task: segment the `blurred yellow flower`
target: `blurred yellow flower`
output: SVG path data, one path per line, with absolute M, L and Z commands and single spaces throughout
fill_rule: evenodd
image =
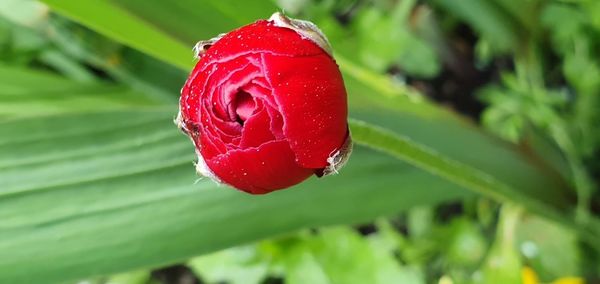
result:
M 537 275 L 533 269 L 527 266 L 524 266 L 522 269 L 521 273 L 522 275 L 522 283 L 525 284 L 538 284 L 539 282 Z
M 551 283 L 554 284 L 584 284 L 585 282 L 582 278 L 576 277 L 564 277 L 558 279 Z
M 524 267 L 523 267 L 521 272 L 522 278 L 522 283 L 525 284 L 541 284 L 537 275 L 535 271 L 531 268 L 527 266 L 526 266 Z M 550 283 L 553 284 L 585 284 L 585 283 L 584 279 L 577 277 L 562 277 Z

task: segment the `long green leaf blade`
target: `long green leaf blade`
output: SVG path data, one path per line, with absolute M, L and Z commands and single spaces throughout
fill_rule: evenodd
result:
M 568 189 L 557 173 L 545 169 L 534 156 L 524 155 L 515 147 L 501 141 L 482 132 L 469 123 L 448 111 L 435 106 L 407 88 L 393 84 L 385 78 L 361 69 L 341 56 L 339 62 L 349 90 L 350 115 L 377 125 L 382 125 L 400 133 L 418 143 L 434 149 L 445 159 L 451 159 L 482 171 L 500 180 L 509 182 L 515 188 L 531 197 L 536 196 L 551 204 L 561 204 Z M 171 38 L 177 38 L 180 44 L 190 46 L 199 39 L 193 35 L 217 34 L 227 32 L 223 27 L 234 27 L 250 19 L 232 14 L 233 1 L 188 1 L 181 5 L 173 5 L 155 0 L 144 1 L 145 5 L 141 5 L 139 0 L 126 0 L 124 1 L 108 1 L 112 9 L 129 11 L 131 19 L 142 18 L 146 21 L 145 29 L 151 29 L 156 25 L 161 26 L 155 30 Z M 43 0 L 50 6 L 90 27 L 103 26 L 97 31 L 140 50 L 154 49 L 149 54 L 161 53 L 160 47 L 150 44 L 152 39 L 122 41 L 133 31 L 112 28 L 111 24 L 102 19 L 81 17 L 91 2 L 70 0 Z M 260 4 L 248 3 L 242 7 L 251 6 L 252 16 L 266 18 L 275 8 L 267 1 Z M 162 58 L 175 65 L 191 52 L 165 54 Z M 202 22 L 205 17 L 215 17 L 215 13 L 219 15 L 219 24 L 212 26 Z M 511 198 L 512 194 L 501 194 L 506 198 Z M 176 14 L 186 15 L 182 17 L 167 16 Z M 409 125 L 403 121 L 410 121 Z M 523 201 L 513 200 L 519 203 Z
M 340 175 L 319 179 L 314 178 L 298 187 L 264 196 L 252 196 L 219 186 L 206 179 L 198 181 L 192 165 L 193 151 L 191 144 L 172 124 L 172 109 L 151 111 L 127 111 L 64 115 L 25 119 L 0 123 L 0 137 L 9 137 L 0 148 L 0 283 L 54 283 L 122 271 L 131 268 L 148 267 L 181 261 L 195 255 L 308 227 L 361 222 L 420 204 L 429 204 L 466 197 L 468 192 L 401 162 L 359 147 L 348 165 Z

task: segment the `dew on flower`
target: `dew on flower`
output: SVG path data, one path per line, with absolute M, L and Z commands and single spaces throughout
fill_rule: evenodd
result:
M 211 47 L 211 52 L 200 59 L 195 70 L 188 79 L 188 87 L 183 89 L 181 101 L 182 119 L 192 123 L 202 130 L 202 135 L 191 135 L 200 160 L 207 160 L 200 173 L 249 193 L 266 193 L 291 186 L 315 174 L 321 176 L 322 169 L 316 169 L 322 166 L 329 157 L 331 151 L 339 151 L 341 146 L 337 142 L 327 141 L 332 139 L 339 141 L 347 137 L 348 129 L 346 121 L 338 118 L 347 115 L 346 95 L 340 72 L 330 72 L 316 76 L 314 71 L 324 68 L 328 70 L 337 70 L 332 57 L 321 56 L 316 64 L 314 58 L 306 59 L 308 54 L 322 53 L 322 48 L 298 31 L 290 27 L 296 34 L 280 28 L 269 28 L 278 24 L 260 21 L 236 30 L 236 35 L 223 37 L 218 45 Z M 267 172 L 250 174 L 246 169 L 265 168 L 272 164 Z M 277 53 L 286 55 L 268 57 L 270 47 Z M 244 100 L 235 95 L 242 91 L 248 94 Z M 333 90 L 325 93 L 323 86 Z M 325 104 L 319 97 L 326 98 Z

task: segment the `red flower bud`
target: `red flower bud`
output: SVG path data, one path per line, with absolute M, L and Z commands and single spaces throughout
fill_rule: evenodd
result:
M 195 48 L 200 59 L 183 87 L 180 100 L 180 110 L 176 123 L 194 142 L 198 156 L 197 171 L 201 174 L 249 193 L 261 194 L 295 185 L 313 174 L 320 176 L 336 172 L 345 162 L 351 150 L 351 142 L 347 124 L 347 98 L 341 74 L 331 55 L 329 44 L 324 36 L 312 23 L 287 18 L 276 12 L 268 21 L 261 20 L 211 40 L 199 42 Z

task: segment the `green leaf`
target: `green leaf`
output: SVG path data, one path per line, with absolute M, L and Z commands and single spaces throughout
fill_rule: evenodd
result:
M 160 59 L 168 61 L 179 67 L 186 68 L 191 67 L 193 63 L 192 56 L 172 56 L 187 54 L 189 49 L 186 45 L 176 40 L 173 37 L 162 32 L 141 18 L 132 16 L 128 11 L 114 5 L 111 1 L 95 0 L 89 0 L 83 1 L 71 0 L 61 1 L 48 1 L 47 3 L 53 5 L 53 8 L 89 25 L 93 29 L 128 45 L 134 46 L 138 49 Z M 138 43 L 144 43 L 142 46 Z
M 318 264 L 323 270 L 332 283 L 391 283 L 395 282 L 402 283 L 423 283 L 422 276 L 408 267 L 401 267 L 394 257 L 392 251 L 383 245 L 380 239 L 376 237 L 368 237 L 364 238 L 354 231 L 348 228 L 333 228 L 329 229 L 320 230 L 318 237 L 313 237 L 310 241 L 309 245 L 313 256 Z
M 443 156 L 465 163 L 494 175 L 500 175 L 502 180 L 518 183 L 518 187 L 526 191 L 533 185 L 539 189 L 531 189 L 551 198 L 563 200 L 561 193 L 564 189 L 559 185 L 546 182 L 548 175 L 527 160 L 536 157 L 525 157 L 515 148 L 499 141 L 474 128 L 470 123 L 459 117 L 424 100 L 420 95 L 409 88 L 394 83 L 382 76 L 364 69 L 339 55 L 337 60 L 344 73 L 349 92 L 350 111 L 352 115 L 368 122 L 393 128 L 416 142 L 433 148 Z M 114 6 L 114 10 L 125 5 L 132 18 L 143 17 L 147 22 L 147 29 L 154 27 L 149 23 L 159 23 L 166 35 L 185 34 L 182 30 L 167 29 L 182 21 L 191 21 L 182 17 L 167 17 L 159 10 L 149 8 L 163 1 L 145 1 L 146 5 L 135 5 L 136 0 L 125 0 Z M 46 0 L 50 5 L 92 27 L 104 25 L 105 20 L 77 17 L 85 5 L 86 1 L 64 1 Z M 233 19 L 226 13 L 210 9 L 212 1 L 203 1 L 196 4 L 192 3 L 184 7 L 172 5 L 168 8 L 184 15 L 188 14 L 187 10 L 196 11 L 218 12 L 225 19 L 230 18 L 231 25 L 239 24 L 239 20 Z M 198 20 L 197 25 L 180 25 L 179 28 L 195 31 L 200 27 L 214 34 L 228 31 L 204 25 Z M 155 53 L 161 52 L 160 47 L 154 45 L 148 46 L 152 39 L 145 39 L 144 41 L 124 42 L 143 51 L 143 47 L 156 49 Z M 128 36 L 129 30 L 117 29 L 108 32 L 103 29 L 97 30 L 111 37 L 113 33 L 119 33 L 118 39 Z M 190 55 L 192 51 L 187 51 L 182 54 L 168 54 L 168 62 L 175 64 L 180 59 Z M 262 6 L 263 14 L 269 14 L 273 7 L 266 5 Z M 196 40 L 187 36 L 181 43 L 191 44 Z M 515 178 L 515 166 L 521 170 Z M 196 15 L 195 19 L 200 19 L 200 14 Z M 537 197 L 544 198 L 541 194 L 536 194 Z M 484 159 L 478 155 L 486 155 Z
M 0 85 L 2 89 L 0 93 L 0 113 L 7 118 L 12 118 L 30 116 L 38 116 L 70 112 L 83 112 L 137 108 L 157 106 L 158 102 L 132 91 L 125 87 L 105 84 L 92 84 L 82 85 L 58 76 L 15 67 L 10 67 L 0 64 Z
M 88 0 L 84 1 L 72 0 L 50 0 L 45 2 L 58 12 L 62 13 L 109 37 L 153 56 L 185 69 L 191 68 L 194 64 L 191 48 L 196 42 L 214 37 L 219 33 L 231 30 L 241 25 L 247 24 L 258 18 L 267 18 L 278 8 L 268 1 L 254 2 L 242 2 L 229 0 L 219 1 L 199 1 L 187 0 L 174 2 L 168 1 L 152 1 L 134 0 L 118 1 Z M 168 34 L 162 31 L 170 31 Z
M 327 275 L 322 266 L 321 266 L 312 252 L 308 244 L 309 240 L 300 240 L 297 244 L 287 249 L 283 252 L 285 275 L 285 279 L 286 283 L 295 284 L 309 283 L 322 284 L 327 284 L 334 283 L 333 279 Z M 340 239 L 331 239 L 330 242 L 336 242 Z M 352 274 L 351 271 L 347 271 L 347 274 Z
M 533 216 L 527 216 L 522 219 L 517 226 L 516 235 L 521 252 L 527 260 L 530 266 L 538 273 L 540 278 L 544 281 L 548 281 L 565 276 L 573 276 L 582 274 L 582 258 L 575 234 L 565 229 L 547 221 Z
M 480 260 L 485 254 L 487 249 L 487 245 L 485 237 L 481 232 L 476 223 L 472 222 L 467 218 L 455 218 L 444 231 L 445 240 L 447 240 L 444 250 L 446 259 L 450 265 L 457 267 L 472 267 L 479 264 Z
M 194 158 L 192 145 L 172 124 L 173 110 L 105 112 L 91 114 L 74 114 L 27 119 L 0 123 L 0 136 L 4 138 L 0 147 L 0 242 L 0 283 L 52 283 L 175 262 L 196 255 L 306 227 L 366 221 L 381 215 L 387 215 L 418 204 L 430 204 L 466 196 L 465 192 L 441 180 L 390 158 L 358 148 L 349 164 L 340 175 L 319 180 L 313 179 L 295 188 L 263 196 L 252 196 L 223 187 L 219 188 L 207 179 L 198 181 L 191 162 Z M 35 267 L 36 273 L 29 273 Z
M 420 204 L 431 204 L 467 197 L 469 192 L 392 158 L 358 147 L 347 167 L 339 175 L 322 179 L 314 178 L 295 188 L 263 196 L 251 196 L 216 184 L 195 174 L 192 162 L 195 158 L 192 144 L 172 123 L 177 106 L 158 106 L 141 108 L 133 106 L 123 108 L 57 112 L 50 115 L 38 114 L 25 107 L 23 117 L 0 122 L 0 264 L 0 283 L 55 283 L 181 261 L 196 255 L 308 227 L 362 222 Z M 88 96 L 75 90 L 95 90 L 98 98 L 134 99 L 141 96 L 122 89 L 78 84 L 43 74 L 16 70 L 14 79 L 3 82 L 14 89 L 26 90 L 27 83 L 41 99 L 50 91 L 65 97 L 57 102 Z
M 363 64 L 370 67 L 375 70 L 384 71 L 388 69 L 393 63 L 397 63 L 403 71 L 414 76 L 430 78 L 436 76 L 440 70 L 440 63 L 435 50 L 422 39 L 415 35 L 410 29 L 410 25 L 405 16 L 400 19 L 395 19 L 394 15 L 397 13 L 385 14 L 374 9 L 367 9 L 357 16 L 356 23 L 361 46 L 357 51 Z M 404 5 L 398 5 L 397 9 L 402 8 L 402 14 L 406 14 L 410 11 L 412 4 L 405 8 L 407 2 L 400 2 Z
M 384 151 L 429 171 L 461 185 L 492 197 L 498 200 L 507 201 L 514 199 L 520 200 L 531 209 L 537 208 L 550 207 L 539 199 L 542 197 L 530 196 L 525 192 L 519 192 L 503 181 L 497 180 L 493 176 L 452 159 L 449 159 L 432 149 L 420 144 L 416 143 L 409 138 L 400 136 L 388 130 L 356 120 L 351 120 L 350 123 L 353 136 L 358 143 L 362 143 L 371 147 Z M 546 199 L 544 201 L 558 207 L 565 205 L 560 200 L 554 200 Z
M 434 3 L 450 13 L 455 15 L 462 20 L 470 24 L 476 31 L 480 33 L 483 38 L 491 43 L 494 49 L 500 52 L 510 51 L 516 44 L 520 42 L 519 37 L 520 28 L 511 14 L 506 11 L 495 1 L 465 0 L 461 1 L 443 0 L 433 0 Z M 520 1 L 513 6 L 521 6 Z
M 338 55 L 337 60 L 344 74 L 349 93 L 350 112 L 352 116 L 372 124 L 386 127 L 385 135 L 378 137 L 385 141 L 363 141 L 369 144 L 452 181 L 500 200 L 509 200 L 522 205 L 527 209 L 572 227 L 579 226 L 572 221 L 572 193 L 560 175 L 552 170 L 535 154 L 494 138 L 474 127 L 472 123 L 428 102 L 409 88 L 393 83 L 389 79 L 363 69 Z M 114 39 L 178 66 L 186 68 L 192 64 L 180 64 L 192 53 L 183 49 L 172 50 L 164 49 L 154 42 L 170 41 L 170 45 L 190 46 L 199 39 L 197 35 L 213 35 L 229 31 L 224 28 L 239 26 L 245 21 L 251 21 L 250 16 L 242 16 L 232 12 L 239 3 L 232 1 L 187 1 L 183 5 L 154 0 L 131 0 L 102 2 L 101 9 L 105 12 L 118 14 L 121 19 L 93 16 L 89 10 L 98 0 L 44 0 L 54 9 Z M 497 33 L 499 40 L 513 42 L 517 34 L 512 27 L 501 27 L 496 24 L 506 17 L 512 17 L 507 11 L 494 12 L 490 5 L 480 3 L 488 14 L 476 14 L 472 8 L 464 12 L 469 19 L 478 22 L 487 33 Z M 237 8 L 252 11 L 248 14 L 257 18 L 265 18 L 274 11 L 270 2 L 249 3 Z M 597 225 L 583 224 L 586 228 L 577 230 L 593 241 L 600 230 Z M 397 141 L 394 135 L 403 137 L 412 147 L 390 146 Z M 133 24 L 125 28 L 113 24 L 116 20 Z M 204 19 L 218 18 L 215 25 L 207 25 Z M 463 4 L 453 4 L 450 8 L 458 13 Z M 138 31 L 149 36 L 142 38 L 137 35 Z M 446 1 L 440 5 L 450 4 Z
M 377 233 L 364 237 L 349 227 L 320 228 L 320 229 L 263 241 L 255 244 L 235 247 L 212 254 L 199 257 L 190 262 L 194 270 L 200 272 L 200 276 L 209 283 L 262 283 L 268 275 L 284 277 L 286 283 L 294 284 L 309 283 L 321 284 L 336 283 L 389 283 L 393 282 L 408 283 L 423 283 L 423 273 L 415 267 L 400 265 L 394 256 L 394 246 L 390 246 L 386 239 Z
M 259 252 L 256 246 L 250 245 L 236 247 L 197 257 L 191 260 L 188 264 L 196 274 L 200 276 L 203 281 L 207 283 L 222 283 L 224 282 L 232 284 L 259 284 L 267 276 L 269 260 L 260 258 Z
M 121 274 L 114 275 L 102 283 L 105 284 L 150 284 L 155 282 L 151 282 L 151 275 L 150 271 L 141 270 L 139 271 L 133 271 Z
M 145 110 L 98 111 L 94 113 L 59 114 L 52 116 L 16 120 L 0 123 L 0 195 L 0 282 L 60 282 L 136 268 L 172 263 L 192 256 L 307 227 L 359 222 L 421 204 L 429 204 L 466 196 L 460 187 L 442 180 L 438 176 L 504 200 L 513 200 L 532 210 L 568 224 L 568 214 L 555 208 L 564 202 L 562 180 L 539 164 L 537 158 L 521 153 L 519 149 L 489 136 L 462 119 L 425 101 L 411 90 L 338 58 L 348 84 L 351 112 L 354 117 L 386 128 L 376 127 L 360 122 L 353 123 L 352 132 L 357 141 L 406 160 L 436 174 L 431 175 L 399 161 L 359 147 L 348 165 L 340 175 L 320 180 L 313 179 L 295 188 L 265 196 L 250 196 L 224 188 L 216 189 L 212 182 L 203 179 L 194 185 L 193 148 L 171 123 L 177 107 L 171 105 Z M 184 4 L 154 0 L 144 1 L 46 0 L 52 7 L 107 36 L 182 68 L 188 68 L 193 64 L 188 48 L 200 35 L 226 32 L 225 27 L 240 25 L 246 19 L 236 19 L 229 11 L 233 1 L 188 1 Z M 270 5 L 248 3 L 243 6 L 267 17 L 272 11 Z M 223 26 L 203 23 L 206 18 L 223 20 Z

